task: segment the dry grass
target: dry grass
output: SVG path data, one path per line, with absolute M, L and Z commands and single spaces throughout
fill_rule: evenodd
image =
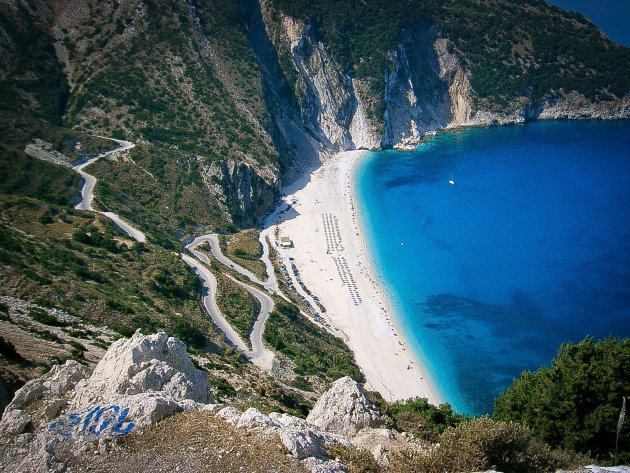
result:
M 262 254 L 262 248 L 258 238 L 258 232 L 252 229 L 248 229 L 232 235 L 220 235 L 219 239 L 223 253 L 237 263 L 250 271 L 260 278 L 266 280 L 267 276 L 264 264 L 259 258 Z
M 187 473 L 208 472 L 239 473 L 269 472 L 288 473 L 300 473 L 305 471 L 299 461 L 288 456 L 278 437 L 262 435 L 235 428 L 216 415 L 205 412 L 190 412 L 175 415 L 153 426 L 147 427 L 136 433 L 120 438 L 117 447 L 110 452 L 87 458 L 73 459 L 68 464 L 74 472 L 103 471 L 114 473 L 128 473 L 132 471 L 138 473 L 173 472 Z

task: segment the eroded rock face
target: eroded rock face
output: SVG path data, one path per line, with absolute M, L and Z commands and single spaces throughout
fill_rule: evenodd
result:
M 317 402 L 308 416 L 306 420 L 326 431 L 352 437 L 364 428 L 380 426 L 380 414 L 373 407 L 358 384 L 349 377 L 343 377 L 334 382 L 330 390 L 323 394 Z

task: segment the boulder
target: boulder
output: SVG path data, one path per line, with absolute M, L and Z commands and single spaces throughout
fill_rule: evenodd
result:
M 23 409 L 37 401 L 44 399 L 50 402 L 54 399 L 58 399 L 62 398 L 74 388 L 79 381 L 84 380 L 91 374 L 91 369 L 72 360 L 68 360 L 64 365 L 56 365 L 52 367 L 50 371 L 41 377 L 30 381 L 16 392 L 13 399 L 6 409 L 8 411 L 15 409 Z
M 305 420 L 286 414 L 273 413 L 268 416 L 254 408 L 250 408 L 242 414 L 233 407 L 227 407 L 218 412 L 219 416 L 238 428 L 250 430 L 255 430 L 278 435 L 284 446 L 292 456 L 301 459 L 312 457 L 320 459 L 326 459 L 326 448 L 335 444 L 347 446 L 351 445 L 348 439 L 342 435 L 326 432 Z
M 380 415 L 367 398 L 358 383 L 348 377 L 343 377 L 334 382 L 331 388 L 321 396 L 308 416 L 307 421 L 328 432 L 339 434 L 351 438 L 361 430 L 368 427 L 375 428 L 381 425 Z
M 80 408 L 99 403 L 113 403 L 122 397 L 148 392 L 159 392 L 177 401 L 188 399 L 196 402 L 207 403 L 213 401 L 207 374 L 195 368 L 187 354 L 184 344 L 162 332 L 145 336 L 138 330 L 130 339 L 121 339 L 111 345 L 105 355 L 97 365 L 89 379 L 83 381 L 77 388 L 72 404 L 73 408 Z
M 359 434 L 352 438 L 352 444 L 362 451 L 370 452 L 377 463 L 383 467 L 387 467 L 393 458 L 401 455 L 416 454 L 420 454 L 431 449 L 432 445 L 420 439 L 391 430 L 387 429 L 363 429 Z

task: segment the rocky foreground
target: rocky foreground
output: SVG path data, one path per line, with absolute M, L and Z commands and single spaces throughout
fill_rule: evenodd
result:
M 349 471 L 347 463 L 366 462 L 377 468 L 388 466 L 395 456 L 420 453 L 437 447 L 406 434 L 383 428 L 380 413 L 371 404 L 357 383 L 348 377 L 339 379 L 318 401 L 306 419 L 278 413 L 264 414 L 253 407 L 241 412 L 235 408 L 214 403 L 206 374 L 195 368 L 181 342 L 162 333 L 146 336 L 138 331 L 132 338 L 116 340 L 93 370 L 73 361 L 55 367 L 42 377 L 29 382 L 17 392 L 0 422 L 0 470 L 8 472 L 157 471 L 287 472 L 308 471 L 320 473 Z M 338 453 L 353 451 L 355 456 L 343 455 L 346 460 L 340 461 Z M 623 467 L 614 471 L 630 472 Z
M 204 423 L 199 430 L 215 429 L 232 433 L 232 452 L 238 445 L 237 437 L 247 436 L 252 446 L 262 442 L 261 448 L 275 444 L 273 469 L 279 471 L 295 471 L 302 468 L 297 462 L 312 471 L 347 471 L 343 464 L 327 457 L 327 449 L 334 445 L 347 446 L 374 442 L 374 437 L 383 444 L 392 441 L 397 433 L 376 429 L 380 424 L 380 415 L 372 406 L 357 383 L 346 377 L 336 381 L 330 391 L 323 395 L 306 420 L 284 414 L 273 413 L 268 416 L 251 407 L 243 413 L 234 408 L 212 403 L 213 399 L 206 374 L 195 368 L 181 342 L 162 333 L 146 336 L 139 331 L 130 339 L 121 339 L 114 343 L 93 370 L 73 361 L 55 367 L 45 375 L 28 383 L 17 392 L 0 422 L 1 446 L 0 468 L 4 471 L 25 472 L 52 471 L 82 471 L 111 457 L 107 464 L 120 457 L 121 450 L 135 442 L 144 452 L 150 445 L 140 446 L 145 433 L 149 437 L 163 426 L 159 422 L 177 413 L 196 413 L 176 417 L 184 426 L 188 424 L 191 429 L 183 429 L 181 442 L 186 443 L 195 424 Z M 187 471 L 186 465 L 194 455 L 187 455 L 187 460 L 175 466 L 181 471 Z M 230 450 L 226 444 L 222 455 L 220 449 L 215 452 L 217 457 L 229 456 Z M 191 464 L 189 471 L 195 471 L 203 465 Z M 384 458 L 384 449 L 380 445 L 377 456 Z M 169 430 L 180 430 L 172 420 Z M 242 465 L 241 471 L 257 471 Z M 134 452 L 127 452 L 123 457 L 133 456 Z M 207 452 L 210 444 L 199 450 Z M 253 438 L 246 432 L 256 432 Z M 167 469 L 168 461 L 161 466 Z

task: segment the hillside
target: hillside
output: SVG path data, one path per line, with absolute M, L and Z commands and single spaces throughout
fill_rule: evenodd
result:
M 614 44 L 584 17 L 552 7 L 540 0 L 397 0 L 210 0 L 3 0 L 0 4 L 0 175 L 0 406 L 3 410 L 19 387 L 70 359 L 91 368 L 111 344 L 141 329 L 147 334 L 163 331 L 182 340 L 207 375 L 216 398 L 242 408 L 253 407 L 305 416 L 315 401 L 338 378 L 347 376 L 364 383 L 364 376 L 341 336 L 314 316 L 259 232 L 262 219 L 279 204 L 283 186 L 296 180 L 339 151 L 355 149 L 413 148 L 430 132 L 452 127 L 520 123 L 531 119 L 578 118 L 618 119 L 630 117 L 630 49 Z M 272 301 L 262 340 L 275 358 L 271 370 L 253 365 L 212 321 L 202 300 L 209 292 L 182 257 L 195 255 L 184 248 L 197 236 L 216 234 L 229 263 L 221 262 L 215 253 L 201 246 L 203 265 L 216 280 L 215 305 L 245 341 L 264 310 L 251 289 L 262 291 Z M 76 209 L 83 182 L 75 166 L 106 151 L 114 151 L 85 168 L 96 179 L 94 212 Z M 144 243 L 114 225 L 106 213 L 113 211 L 148 237 Z M 116 151 L 113 139 L 129 141 L 135 147 Z M 243 274 L 242 267 L 256 274 L 256 280 Z

